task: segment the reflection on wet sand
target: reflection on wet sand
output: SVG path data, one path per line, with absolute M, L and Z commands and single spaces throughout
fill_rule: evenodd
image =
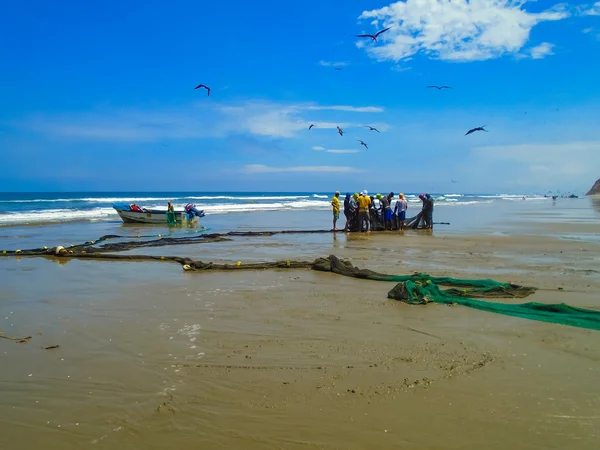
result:
M 595 196 L 591 198 L 591 200 L 592 206 L 596 212 L 597 213 L 600 215 L 600 197 L 596 196 Z

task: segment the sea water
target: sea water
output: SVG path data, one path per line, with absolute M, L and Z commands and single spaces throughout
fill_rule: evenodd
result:
M 131 237 L 156 236 L 179 236 L 202 231 L 202 226 L 213 232 L 277 230 L 330 230 L 333 226 L 331 212 L 331 194 L 322 192 L 270 193 L 251 192 L 241 193 L 225 192 L 203 193 L 177 192 L 123 193 L 0 193 L 0 250 L 74 244 L 84 242 L 108 234 Z M 544 233 L 545 225 L 556 222 L 572 225 L 570 233 L 578 239 L 599 239 L 600 202 L 589 198 L 560 198 L 556 200 L 539 195 L 471 194 L 433 194 L 435 201 L 434 222 L 439 223 L 435 229 L 435 235 L 478 234 Z M 112 207 L 113 203 L 134 203 L 147 208 L 166 208 L 167 201 L 171 201 L 177 209 L 183 209 L 184 204 L 193 203 L 207 214 L 195 224 L 170 228 L 166 225 L 124 224 Z M 408 218 L 416 215 L 422 207 L 417 194 L 406 194 L 409 203 Z M 564 235 L 563 230 L 546 228 L 547 234 Z M 343 229 L 345 220 L 343 214 L 336 225 Z

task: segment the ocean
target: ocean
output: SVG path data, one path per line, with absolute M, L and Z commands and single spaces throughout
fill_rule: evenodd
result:
M 178 192 L 100 192 L 94 193 L 82 192 L 72 193 L 0 193 L 0 226 L 33 225 L 85 221 L 114 221 L 120 219 L 111 205 L 118 203 L 134 203 L 146 208 L 165 209 L 168 201 L 172 202 L 176 209 L 182 209 L 186 203 L 194 203 L 208 215 L 215 215 L 277 211 L 310 211 L 329 210 L 332 193 L 320 192 L 296 192 L 292 193 L 276 192 Z M 515 202 L 525 200 L 549 203 L 550 199 L 540 195 L 470 194 L 444 193 L 445 194 L 432 194 L 436 202 L 436 206 L 449 207 L 461 207 L 469 205 Z M 419 204 L 418 193 L 409 193 L 405 195 L 410 203 Z
M 76 244 L 96 239 L 104 235 L 118 235 L 128 239 L 143 236 L 165 236 L 176 237 L 205 230 L 217 233 L 233 231 L 314 230 L 329 230 L 333 227 L 330 202 L 331 193 L 321 192 L 195 192 L 145 192 L 139 193 L 111 192 L 79 193 L 0 193 L 0 251 Z M 593 242 L 600 242 L 600 206 L 596 200 L 588 198 L 560 198 L 556 200 L 536 195 L 479 194 L 441 193 L 432 195 L 435 199 L 434 221 L 437 225 L 434 234 L 439 237 L 457 235 L 542 235 Z M 135 203 L 143 207 L 166 209 L 167 201 L 172 201 L 176 209 L 181 209 L 190 201 L 207 214 L 194 227 L 139 224 L 125 224 L 112 207 L 113 203 Z M 417 193 L 406 194 L 409 204 L 408 217 L 416 215 L 422 206 Z M 345 221 L 343 214 L 336 226 L 343 228 Z M 315 240 L 314 245 L 322 245 L 321 240 Z M 304 238 L 298 234 L 298 245 Z M 568 224 L 567 228 L 560 228 L 562 224 Z

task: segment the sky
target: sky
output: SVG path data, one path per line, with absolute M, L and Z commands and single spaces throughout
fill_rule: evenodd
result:
M 266 191 L 393 190 L 411 192 L 524 193 L 554 190 L 585 192 L 600 175 L 600 2 L 574 2 L 491 0 L 391 0 L 299 1 L 233 0 L 222 2 L 133 0 L 96 2 L 23 0 L 2 5 L 0 50 L 0 191 Z M 356 36 L 389 28 L 374 41 Z M 465 136 L 466 130 L 481 126 L 487 130 Z M 199 83 L 211 87 L 210 97 L 204 89 L 193 90 Z M 454 89 L 434 90 L 429 85 L 448 85 Z

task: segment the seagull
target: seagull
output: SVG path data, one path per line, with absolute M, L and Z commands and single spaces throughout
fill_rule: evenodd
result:
M 359 141 L 361 145 L 365 146 L 366 149 L 368 149 L 368 148 L 367 144 L 362 141 L 363 140 L 357 139 L 357 141 Z
M 450 86 L 449 86 L 443 85 L 445 86 L 429 85 L 431 86 L 427 86 L 427 88 L 437 88 L 438 90 L 445 89 L 454 89 Z
M 486 125 L 483 126 L 474 128 L 469 130 L 465 135 L 465 136 L 477 131 L 483 131 L 487 132 L 489 130 L 485 130 L 484 128 Z
M 369 37 L 373 39 L 373 40 L 377 42 L 377 37 L 384 32 L 388 30 L 393 27 L 388 27 L 378 32 L 374 35 L 368 34 L 363 34 L 355 36 L 357 37 Z
M 207 86 L 202 84 L 200 84 L 193 89 L 195 90 L 201 88 L 203 88 L 207 90 L 207 96 L 211 95 L 210 94 L 211 89 Z
M 379 134 L 379 130 L 373 127 L 369 126 L 364 126 L 368 128 L 369 128 L 370 131 L 377 131 Z
M 308 127 L 309 130 L 316 125 L 312 124 Z
M 337 130 L 341 137 L 342 135 L 343 137 L 343 130 L 338 126 L 337 125 Z

